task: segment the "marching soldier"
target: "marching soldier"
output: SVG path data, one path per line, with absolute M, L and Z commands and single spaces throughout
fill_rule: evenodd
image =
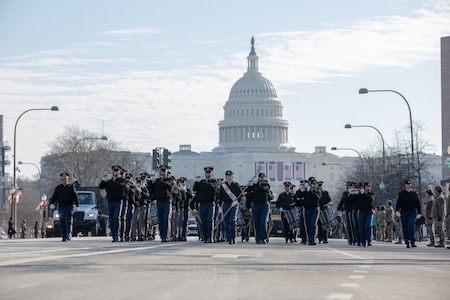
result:
M 78 209 L 79 205 L 79 202 L 75 187 L 71 184 L 68 183 L 69 177 L 69 173 L 61 173 L 60 175 L 61 183 L 55 189 L 50 201 L 51 206 L 55 207 L 55 204 L 58 204 L 58 210 L 60 221 L 60 230 L 63 242 L 70 240 L 70 227 L 72 220 L 72 215 L 73 205 L 74 203 Z
M 298 229 L 300 240 L 301 238 L 301 244 L 305 245 L 307 241 L 305 223 L 303 205 L 302 207 L 304 191 L 305 192 L 306 191 L 306 187 L 308 184 L 306 180 L 302 180 L 301 179 L 299 188 L 296 192 L 294 197 L 295 199 L 295 206 L 298 207 L 299 213 L 299 231 Z
M 168 234 L 171 210 L 172 200 L 172 194 L 175 184 L 172 178 L 168 176 L 167 171 L 169 167 L 164 165 L 160 167 L 160 177 L 155 180 L 151 187 L 151 193 L 156 201 L 157 206 L 158 226 L 162 244 L 169 241 Z
M 126 207 L 124 220 L 125 228 L 123 232 L 121 230 L 121 241 L 123 241 L 122 236 L 123 235 L 126 241 L 130 241 L 131 237 L 130 238 L 131 232 L 131 227 L 132 221 L 134 217 L 134 211 L 138 205 L 139 199 L 138 201 L 136 186 L 131 173 L 125 173 L 124 177 L 126 181 L 125 191 Z
M 404 237 L 407 248 L 417 247 L 415 243 L 414 231 L 415 221 L 417 216 L 421 217 L 421 207 L 417 192 L 412 190 L 412 183 L 410 179 L 404 180 L 404 189 L 400 191 L 397 198 L 396 211 L 396 216 L 400 217 L 403 230 Z
M 319 205 L 320 213 L 325 211 L 329 207 L 332 205 L 332 201 L 328 191 L 323 190 L 323 181 L 318 181 L 317 183 L 317 187 L 320 192 Z M 319 217 L 317 226 L 318 228 L 318 237 L 319 243 L 323 242 L 324 243 L 328 243 L 327 238 L 328 240 L 328 228 L 321 226 L 323 225 Z
M 100 190 L 106 190 L 107 197 L 108 201 L 108 208 L 109 222 L 111 233 L 113 239 L 112 242 L 118 242 L 119 215 L 124 198 L 124 193 L 126 181 L 121 177 L 121 167 L 118 165 L 113 165 L 112 168 L 113 174 L 110 180 L 107 175 L 103 176 L 102 181 L 99 185 Z
M 284 192 L 279 194 L 276 203 L 276 207 L 280 210 L 283 227 L 283 230 L 286 243 L 291 242 L 289 243 L 294 243 L 294 234 L 286 217 L 286 214 L 289 214 L 295 203 L 293 196 L 290 190 L 291 182 L 284 182 L 283 184 L 284 188 Z
M 247 190 L 248 192 L 252 194 L 251 198 L 252 200 L 251 209 L 253 216 L 254 223 L 256 234 L 255 233 L 256 244 L 265 244 L 268 235 L 267 228 L 267 222 L 269 214 L 269 208 L 271 197 L 270 189 L 270 185 L 265 178 L 265 173 L 258 173 L 258 182 L 255 184 L 251 183 Z
M 192 195 L 192 190 L 187 188 L 186 187 L 186 183 L 187 179 L 184 177 L 180 177 L 178 180 L 178 187 L 181 198 L 181 200 L 179 204 L 180 216 L 180 222 L 178 230 L 179 234 L 179 240 L 182 241 L 187 241 L 186 236 L 188 219 L 189 205 L 190 202 L 193 196 Z
M 226 180 L 222 182 L 220 186 L 218 199 L 224 213 L 222 220 L 224 221 L 224 225 L 226 234 L 226 239 L 229 244 L 235 244 L 236 233 L 237 225 L 237 215 L 238 205 L 241 194 L 241 189 L 239 184 L 233 180 L 233 171 L 226 171 L 225 174 Z
M 299 206 L 303 207 L 304 220 L 307 240 L 309 245 L 316 245 L 315 237 L 316 233 L 317 221 L 319 217 L 319 202 L 320 194 L 317 188 L 317 182 L 314 177 L 310 177 L 306 186 L 306 190 L 302 194 L 297 197 L 301 202 Z
M 372 246 L 371 241 L 371 237 L 370 230 L 372 214 L 373 214 L 375 194 L 371 192 L 371 184 L 368 182 L 363 183 L 363 188 L 357 198 L 356 205 L 358 212 L 358 216 L 360 237 L 360 241 L 364 247 L 368 246 Z
M 432 209 L 434 201 L 433 192 L 432 190 L 428 189 L 425 193 L 426 200 L 425 215 L 425 225 L 427 230 L 427 234 L 428 234 L 430 238 L 430 243 L 426 246 L 430 247 L 434 247 L 435 245 L 435 238 L 433 228 L 433 220 Z
M 205 174 L 205 178 L 195 182 L 192 190 L 196 193 L 197 200 L 199 204 L 201 225 L 203 232 L 204 243 L 212 243 L 213 226 L 214 210 L 215 212 L 216 193 L 217 181 L 212 177 L 213 167 L 204 167 Z

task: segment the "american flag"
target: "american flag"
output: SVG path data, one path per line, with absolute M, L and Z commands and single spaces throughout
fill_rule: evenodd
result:
M 22 195 L 22 193 L 21 189 L 17 188 L 9 194 L 8 199 L 10 203 L 19 203 L 19 200 Z
M 292 180 L 293 166 L 294 165 L 290 162 L 285 162 L 284 165 L 284 179 L 287 180 Z
M 295 180 L 302 180 L 304 176 L 303 175 L 303 163 L 301 162 L 296 162 L 295 165 L 294 174 Z
M 269 180 L 274 181 L 276 178 L 277 170 L 276 166 L 276 162 L 269 162 L 268 171 L 268 176 Z
M 256 172 L 259 173 L 267 173 L 266 168 L 266 163 L 264 162 L 260 161 L 256 163 Z

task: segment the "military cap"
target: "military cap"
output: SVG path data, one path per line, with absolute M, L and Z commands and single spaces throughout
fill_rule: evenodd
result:
M 392 206 L 392 200 L 387 200 L 386 204 Z
M 138 175 L 142 178 L 150 177 L 149 176 L 149 174 L 147 172 L 143 172 Z
M 188 180 L 184 177 L 181 177 L 177 180 L 180 182 L 185 182 Z
M 369 182 L 364 182 L 363 186 L 366 187 L 367 186 L 371 187 L 371 183 Z
M 205 167 L 204 166 L 204 171 L 207 172 L 211 172 L 215 169 L 213 167 L 209 166 Z
M 291 186 L 291 188 L 295 188 L 296 187 L 293 183 Z
M 130 179 L 134 176 L 130 173 L 125 173 L 124 176 L 125 178 Z
M 317 183 L 316 179 L 312 179 L 308 180 L 310 184 L 317 184 Z
M 266 177 L 265 173 L 260 173 L 259 172 L 258 177 L 264 177 L 262 178 Z
M 65 178 L 70 177 L 68 173 L 66 172 L 64 172 L 60 174 L 61 179 L 62 178 Z
M 136 182 L 142 182 L 143 178 L 141 177 L 137 177 L 135 178 Z
M 321 184 L 322 186 L 324 182 L 322 181 L 317 181 L 317 185 L 321 186 Z
M 311 182 L 312 180 L 316 181 L 315 177 L 309 177 L 308 180 L 308 182 Z
M 300 184 L 303 184 L 307 182 L 307 181 L 303 179 L 304 180 L 300 180 Z
M 117 165 L 113 165 L 112 168 L 113 171 L 119 171 L 123 168 L 121 166 Z
M 166 170 L 170 168 L 166 165 L 162 165 L 158 168 L 161 170 Z
M 286 181 L 282 184 L 285 186 L 291 186 L 291 182 L 287 181 Z
M 411 180 L 410 179 L 406 179 L 404 182 L 404 184 L 412 184 Z
M 230 170 L 229 170 L 225 172 L 225 175 L 228 176 L 235 174 Z

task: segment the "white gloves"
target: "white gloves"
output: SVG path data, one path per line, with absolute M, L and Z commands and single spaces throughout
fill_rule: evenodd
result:
M 401 213 L 398 211 L 396 211 L 396 216 L 399 217 L 401 216 Z
M 311 189 L 312 188 L 308 185 L 306 188 L 306 190 L 308 193 Z
M 284 210 L 281 206 L 279 209 L 280 213 L 284 211 Z
M 218 213 L 221 214 L 223 214 L 223 210 L 222 207 L 219 207 L 218 209 Z
M 416 217 L 416 219 L 420 219 L 422 215 L 421 214 L 417 214 Z
M 50 209 L 55 209 L 55 205 L 54 204 L 50 204 Z
M 238 205 L 238 201 L 236 200 L 234 201 L 233 201 L 231 206 L 234 207 Z
M 193 213 L 197 213 L 197 209 L 193 209 Z
M 108 175 L 104 175 L 103 174 L 102 181 L 107 181 L 109 179 Z

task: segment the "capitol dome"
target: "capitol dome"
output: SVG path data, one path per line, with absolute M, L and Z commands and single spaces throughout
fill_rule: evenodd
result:
M 248 62 L 247 71 L 232 87 L 229 96 L 229 98 L 224 107 L 224 120 L 219 122 L 219 146 L 212 151 L 229 153 L 233 152 L 294 152 L 295 148 L 288 146 L 288 122 L 282 118 L 283 108 L 281 103 L 278 99 L 276 89 L 270 81 L 261 75 L 258 69 L 258 58 L 254 46 L 254 39 L 252 36 L 250 53 L 247 58 Z

